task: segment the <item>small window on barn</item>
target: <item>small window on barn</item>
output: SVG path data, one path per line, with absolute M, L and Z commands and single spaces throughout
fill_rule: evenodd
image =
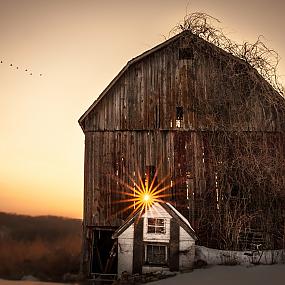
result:
M 164 219 L 156 218 L 148 218 L 148 220 L 147 233 L 164 234 L 166 233 L 165 221 Z
M 145 247 L 145 263 L 151 265 L 163 265 L 167 264 L 167 246 L 165 245 L 150 244 L 146 244 Z
M 230 191 L 230 197 L 234 199 L 245 199 L 244 194 L 241 187 L 240 188 L 240 184 L 236 181 L 232 181 Z
M 231 196 L 233 197 L 237 197 L 238 196 L 240 191 L 239 190 L 239 186 L 237 184 L 233 184 L 231 190 Z
M 156 167 L 153 165 L 148 165 L 146 166 L 145 177 L 146 181 L 148 184 L 149 185 L 153 184 L 153 186 L 157 184 L 157 176 L 155 176 L 156 172 Z M 152 180 L 156 179 L 155 180 L 155 181 Z
M 176 127 L 178 128 L 182 128 L 183 126 L 183 107 L 179 106 L 177 107 L 176 108 Z
M 193 49 L 192 47 L 188 47 L 186 48 L 179 48 L 179 59 L 182 60 L 190 60 L 194 59 L 194 54 Z
M 159 109 L 157 105 L 155 107 L 155 128 L 160 128 L 160 122 L 159 113 Z

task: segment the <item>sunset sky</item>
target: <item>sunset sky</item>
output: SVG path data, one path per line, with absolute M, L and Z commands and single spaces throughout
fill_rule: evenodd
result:
M 260 35 L 264 35 L 266 44 L 277 51 L 281 58 L 279 73 L 285 83 L 285 44 L 283 34 L 285 23 L 285 1 L 275 0 L 140 0 L 0 0 L 0 60 L 4 62 L 0 64 L 0 160 L 0 211 L 37 215 L 42 214 L 58 215 L 82 218 L 83 191 L 84 135 L 77 122 L 79 118 L 126 63 L 134 57 L 160 43 L 167 37 L 171 29 L 185 17 L 187 3 L 189 12 L 203 11 L 220 20 L 226 34 L 235 41 L 253 41 Z

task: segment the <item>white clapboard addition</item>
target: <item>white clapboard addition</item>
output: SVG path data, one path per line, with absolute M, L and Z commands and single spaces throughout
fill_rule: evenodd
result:
M 118 274 L 122 274 L 122 272 L 127 272 L 131 274 L 136 273 L 140 273 L 162 271 L 175 271 L 191 269 L 194 263 L 196 235 L 188 220 L 179 213 L 176 208 L 168 203 L 164 204 L 154 203 L 145 213 L 137 213 L 133 216 L 129 217 L 121 227 L 114 233 L 113 238 L 118 238 Z

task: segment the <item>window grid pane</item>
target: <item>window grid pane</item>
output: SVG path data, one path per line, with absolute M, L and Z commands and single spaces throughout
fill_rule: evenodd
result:
M 165 232 L 165 221 L 164 219 L 148 218 L 148 223 L 147 232 L 150 233 L 155 233 L 164 234 Z
M 159 265 L 166 264 L 166 253 L 167 247 L 163 245 L 147 245 L 147 249 L 146 254 L 147 254 L 146 258 L 146 262 L 149 264 L 154 264 Z

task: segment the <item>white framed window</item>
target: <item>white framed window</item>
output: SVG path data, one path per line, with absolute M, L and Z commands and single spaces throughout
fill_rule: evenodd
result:
M 165 219 L 159 218 L 148 218 L 147 221 L 147 233 L 161 234 L 165 234 L 166 232 L 166 226 Z
M 145 244 L 145 264 L 150 265 L 166 265 L 168 260 L 168 247 L 167 245 L 159 244 Z

